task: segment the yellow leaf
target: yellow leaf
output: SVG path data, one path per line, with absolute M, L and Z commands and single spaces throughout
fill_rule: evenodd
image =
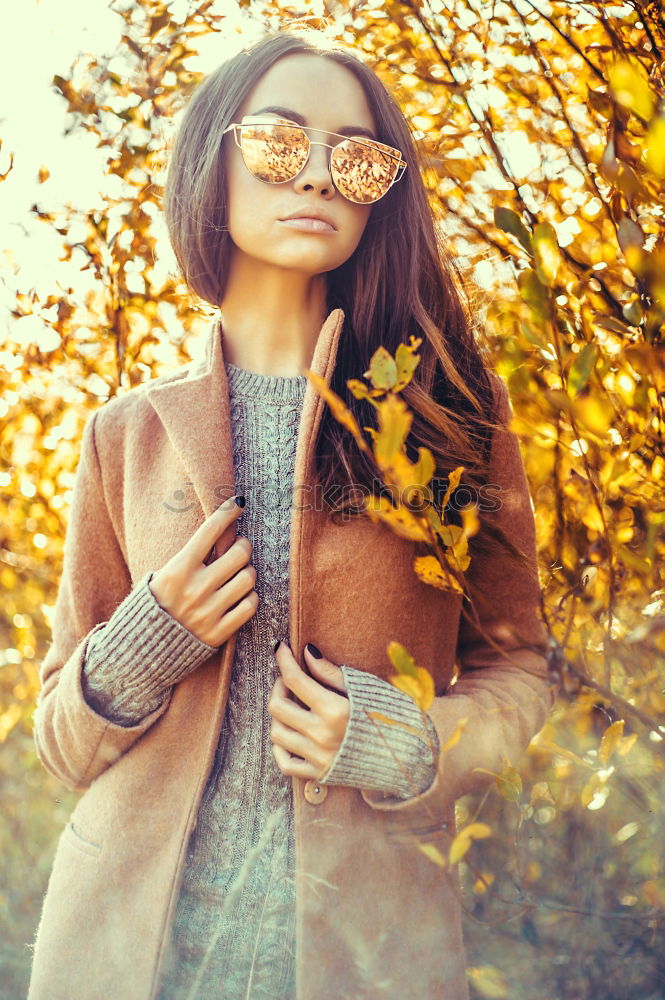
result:
M 397 368 L 395 360 L 386 349 L 381 345 L 374 353 L 370 361 L 370 367 L 364 374 L 365 377 L 369 377 L 374 387 L 384 389 L 392 389 L 397 380 Z
M 460 834 L 458 834 L 453 841 L 449 854 L 449 861 L 451 865 L 457 864 L 466 854 L 470 848 L 472 843 L 471 839 Z
M 555 800 L 547 782 L 538 782 L 533 785 L 531 792 L 530 799 L 531 806 L 538 801 L 545 801 L 555 805 Z
M 463 520 L 463 533 L 466 539 L 473 536 L 479 531 L 480 523 L 478 517 L 478 506 L 474 504 L 466 507 L 462 508 L 460 512 Z
M 600 786 L 604 783 L 603 780 L 598 773 L 593 773 L 583 788 L 580 794 L 580 801 L 584 807 L 588 807 L 593 799 L 596 792 Z
M 618 103 L 632 111 L 645 121 L 649 121 L 653 113 L 654 105 L 654 97 L 649 84 L 648 79 L 640 63 L 633 57 L 617 59 L 615 63 L 608 68 L 608 74 L 610 90 L 613 96 Z
M 454 490 L 456 489 L 459 484 L 461 476 L 465 468 L 464 466 L 460 466 L 452 470 L 449 476 L 447 489 L 441 504 L 442 511 L 446 507 Z
M 482 872 L 482 877 L 479 876 L 473 886 L 472 891 L 476 894 L 481 894 L 487 891 L 488 888 L 493 884 L 495 877 L 493 873 L 489 872 Z
M 562 757 L 570 761 L 587 770 L 593 770 L 592 766 L 582 758 L 573 752 L 561 746 L 550 740 L 544 739 L 540 741 L 540 746 L 551 751 L 554 755 Z
M 418 844 L 418 848 L 423 854 L 440 867 L 446 868 L 446 860 L 442 853 L 435 845 L 424 843 Z
M 608 727 L 603 736 L 598 751 L 598 757 L 601 762 L 606 764 L 622 740 L 624 727 L 624 720 L 622 719 L 613 723 Z
M 425 447 L 418 447 L 419 459 L 412 467 L 414 480 L 414 484 L 426 486 L 432 478 L 436 469 L 435 461 L 431 451 Z
M 548 319 L 552 309 L 546 286 L 535 271 L 530 268 L 526 268 L 519 272 L 517 281 L 522 299 L 529 305 L 538 319 L 542 321 Z
M 430 544 L 432 540 L 428 528 L 426 520 L 415 515 L 404 507 L 395 508 L 387 497 L 373 495 L 362 499 L 363 508 L 373 522 L 379 520 L 388 525 L 398 536 L 415 541 L 422 541 Z
M 550 287 L 555 283 L 561 261 L 561 256 L 555 228 L 547 221 L 536 224 L 531 241 L 536 272 L 541 282 Z
M 637 733 L 633 733 L 628 736 L 623 738 L 620 742 L 616 752 L 621 756 L 626 756 L 630 751 L 637 741 L 638 737 Z
M 651 123 L 646 138 L 646 161 L 647 165 L 652 172 L 658 176 L 665 178 L 665 116 L 659 114 Z
M 429 746 L 429 741 L 423 739 L 422 732 L 413 726 L 400 720 L 396 720 L 386 716 L 382 713 L 374 711 L 368 711 L 367 716 L 373 721 L 381 722 L 387 725 L 396 726 L 409 732 L 413 735 L 419 738 Z
M 381 468 L 390 465 L 394 459 L 395 454 L 403 450 L 405 440 L 410 430 L 413 419 L 413 415 L 400 397 L 392 394 L 378 404 L 378 411 L 379 425 L 374 443 L 375 457 Z
M 522 790 L 522 779 L 518 771 L 508 764 L 495 780 L 499 791 L 506 800 L 514 802 L 518 802 L 521 796 Z
M 390 678 L 390 682 L 399 690 L 408 695 L 417 703 L 420 695 L 420 687 L 417 679 L 407 675 L 397 675 Z
M 383 484 L 389 487 L 396 486 L 398 491 L 392 490 L 390 494 L 396 507 L 406 502 L 408 498 L 405 491 L 413 486 L 412 464 L 402 449 L 401 444 L 397 449 L 389 450 L 386 446 L 387 440 L 380 429 L 374 439 L 375 458 L 383 473 Z M 379 406 L 384 406 L 383 402 Z
M 595 531 L 600 532 L 604 532 L 603 524 L 599 510 L 595 504 L 590 504 L 584 508 L 581 519 L 586 526 Z
M 445 547 L 454 547 L 462 535 L 463 530 L 460 526 L 456 525 L 441 524 L 437 531 L 437 533 Z
M 467 853 L 474 839 L 481 839 L 491 836 L 491 827 L 483 823 L 472 823 L 462 829 L 455 837 L 450 847 L 449 854 L 449 861 L 451 865 L 458 863 Z
M 444 554 L 448 564 L 460 572 L 465 571 L 468 567 L 470 560 L 468 553 L 468 544 L 466 526 L 472 531 L 477 523 L 473 514 L 465 516 L 463 512 L 464 526 L 442 524 L 434 525 L 434 529 L 446 549 Z M 455 587 L 458 592 L 462 592 L 461 588 Z
M 463 828 L 465 834 L 473 839 L 483 839 L 491 836 L 492 828 L 487 824 L 480 822 L 475 822 Z
M 434 701 L 435 695 L 435 689 L 433 676 L 428 670 L 422 667 L 418 667 L 418 679 L 421 690 L 421 697 L 418 703 L 420 708 L 424 711 L 428 711 Z
M 393 388 L 395 392 L 400 390 L 411 381 L 412 376 L 420 360 L 420 355 L 415 354 L 415 351 L 422 342 L 422 338 L 416 338 L 411 334 L 411 343 L 409 346 L 401 342 L 398 346 L 395 355 L 395 359 L 397 376 L 397 380 Z
M 458 720 L 455 730 L 440 750 L 441 755 L 454 747 L 459 742 L 460 738 L 468 723 L 468 717 L 464 717 Z
M 16 702 L 11 704 L 0 716 L 0 743 L 4 743 L 9 734 L 16 724 L 20 721 L 21 715 L 21 705 Z
M 480 996 L 489 1000 L 501 1000 L 509 996 L 507 983 L 503 974 L 500 970 L 490 966 L 484 967 L 472 967 L 468 968 L 467 973 L 469 979 Z
M 570 395 L 574 397 L 578 395 L 587 383 L 593 371 L 598 355 L 598 350 L 596 345 L 592 342 L 587 342 L 576 356 L 568 372 L 568 383 L 567 387 Z
M 459 583 L 448 570 L 444 568 L 435 556 L 421 556 L 414 559 L 414 569 L 419 578 L 425 583 L 438 589 L 452 591 L 459 593 L 463 593 L 463 589 Z
M 378 407 L 375 401 L 376 397 L 383 395 L 383 390 L 371 389 L 366 386 L 365 383 L 358 379 L 349 379 L 346 384 L 356 399 L 367 399 L 373 406 Z
M 470 557 L 468 554 L 468 545 L 467 536 L 464 529 L 460 529 L 459 533 L 454 544 L 450 547 L 446 553 L 447 560 L 461 572 L 465 571 L 468 567 L 470 562 Z
M 363 452 L 368 453 L 369 449 L 362 435 L 354 416 L 340 397 L 329 388 L 324 378 L 306 368 L 305 374 L 318 392 L 328 404 L 333 414 L 334 418 L 350 431 L 359 447 Z
M 613 423 L 614 419 L 614 411 L 611 404 L 606 400 L 600 398 L 596 395 L 590 394 L 574 400 L 572 408 L 575 414 L 591 432 L 598 434 L 604 434 Z
M 403 644 L 394 640 L 389 642 L 387 649 L 388 656 L 395 670 L 400 674 L 404 674 L 417 678 L 417 666 L 413 657 Z
M 434 700 L 435 694 L 434 684 L 432 676 L 428 671 L 421 667 L 417 667 L 417 676 L 413 677 L 403 674 L 398 675 L 390 679 L 392 684 L 398 689 L 409 695 L 423 711 L 427 711 L 431 706 Z
M 550 751 L 558 757 L 562 757 L 566 760 L 568 760 L 582 768 L 588 771 L 593 771 L 593 767 L 571 750 L 569 750 L 550 740 L 545 739 L 540 741 L 540 746 Z

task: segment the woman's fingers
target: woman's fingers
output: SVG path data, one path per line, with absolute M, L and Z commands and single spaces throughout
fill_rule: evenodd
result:
M 273 755 L 281 772 L 286 775 L 307 779 L 318 779 L 321 771 L 308 762 L 292 757 L 288 751 L 276 744 L 273 744 Z
M 273 718 L 270 731 L 270 736 L 273 744 L 279 746 L 290 753 L 294 754 L 313 765 L 319 774 L 327 762 L 326 755 L 308 737 Z
M 207 555 L 218 540 L 229 527 L 243 512 L 244 505 L 235 504 L 235 497 L 231 497 L 224 502 L 206 518 L 189 539 L 181 550 L 186 568 L 191 573 L 197 565 L 203 563 Z
M 276 658 L 282 677 L 282 682 L 306 707 L 301 710 L 308 721 L 307 728 L 302 730 L 314 743 L 325 751 L 331 761 L 340 747 L 347 729 L 350 712 L 350 705 L 347 695 L 326 686 L 304 672 L 293 655 L 288 645 L 282 642 L 276 651 Z M 319 676 L 324 677 L 331 683 L 340 683 L 344 692 L 342 671 L 338 666 L 326 660 L 327 666 L 325 671 L 319 668 Z M 300 729 L 302 716 L 293 716 L 292 727 Z M 308 651 L 308 658 L 310 662 L 315 659 Z
M 339 723 L 336 711 L 331 715 L 329 705 L 320 716 L 314 709 L 297 706 L 283 677 L 278 677 L 275 682 L 268 705 L 272 720 L 270 733 L 275 758 L 281 771 L 287 775 L 319 779 L 329 770 L 339 750 L 343 739 L 348 717 L 343 720 L 343 725 Z M 348 700 L 334 693 L 320 689 L 329 697 L 344 703 L 348 713 Z
M 324 685 L 344 694 L 346 693 L 346 688 L 342 671 L 339 666 L 322 656 L 319 657 L 315 656 L 310 647 L 308 642 L 305 647 L 305 659 L 310 672 L 314 678 Z
M 303 704 L 345 729 L 349 711 L 348 703 L 342 671 L 339 666 L 322 657 L 316 658 L 307 646 L 305 655 L 309 668 L 315 676 L 309 676 L 301 667 L 287 644 L 282 641 L 275 653 L 275 657 L 286 686 Z
M 219 647 L 255 614 L 260 600 L 255 589 L 257 571 L 249 562 L 253 549 L 252 543 L 245 537 L 236 538 L 226 549 L 222 556 L 209 565 L 207 557 L 212 545 L 234 530 L 235 522 L 244 509 L 231 498 L 209 516 L 185 544 L 162 568 L 152 575 L 149 586 L 159 605 L 202 641 L 213 647 Z
M 268 710 L 271 716 L 290 728 L 295 729 L 311 738 L 311 731 L 312 713 L 297 705 L 289 696 L 289 691 L 281 677 L 277 677 L 268 705 Z
M 321 699 L 326 693 L 326 689 L 319 683 L 304 672 L 295 658 L 289 646 L 282 642 L 275 653 L 276 660 L 285 683 L 289 690 L 298 697 L 300 701 L 310 708 L 315 709 L 321 705 Z

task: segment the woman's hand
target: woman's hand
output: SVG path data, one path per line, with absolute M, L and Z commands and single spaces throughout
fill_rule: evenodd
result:
M 349 701 L 344 693 L 345 689 L 343 674 L 339 666 L 324 658 L 317 658 L 310 650 L 310 643 L 305 648 L 305 659 L 314 678 L 303 671 L 286 643 L 281 642 L 274 654 L 282 676 L 275 681 L 267 708 L 273 719 L 270 732 L 274 756 L 280 770 L 286 775 L 310 779 L 321 779 L 332 765 L 345 735 L 350 713 Z M 294 694 L 306 707 L 301 707 L 289 695 Z
M 237 537 L 221 556 L 209 564 L 208 560 L 217 543 L 232 524 L 243 513 L 244 497 L 239 497 L 240 505 L 233 496 L 218 507 L 198 528 L 183 546 L 149 581 L 149 587 L 159 605 L 204 643 L 218 648 L 256 613 L 260 598 L 255 589 L 256 571 L 249 561 L 253 551 L 252 543 L 244 536 Z

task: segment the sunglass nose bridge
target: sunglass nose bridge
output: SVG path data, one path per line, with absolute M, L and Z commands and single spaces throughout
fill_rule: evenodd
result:
M 332 157 L 333 148 L 330 144 L 320 141 L 310 139 L 304 132 L 304 143 L 308 148 L 308 154 L 301 172 L 309 167 L 322 164 L 325 168 L 332 182 L 331 156 Z

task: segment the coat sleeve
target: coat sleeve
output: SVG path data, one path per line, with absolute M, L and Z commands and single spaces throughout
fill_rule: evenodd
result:
M 95 439 L 96 411 L 85 425 L 64 547 L 63 567 L 54 614 L 51 644 L 40 667 L 40 687 L 33 723 L 33 733 L 37 754 L 46 769 L 72 790 L 83 790 L 130 748 L 166 710 L 170 701 L 170 692 L 160 706 L 132 726 L 118 725 L 98 713 L 86 702 L 82 688 L 82 670 L 89 640 L 105 627 L 113 612 L 131 590 L 131 577 L 115 532 L 105 500 Z
M 436 730 L 429 716 L 421 711 L 411 697 L 381 678 L 345 664 L 340 664 L 349 702 L 350 714 L 343 740 L 327 772 L 319 779 L 321 783 L 381 791 L 400 799 L 405 799 L 430 787 L 435 774 L 439 748 Z
M 547 633 L 539 616 L 540 588 L 538 579 L 534 515 L 518 438 L 509 426 L 513 414 L 507 388 L 498 375 L 491 376 L 498 396 L 498 420 L 501 426 L 493 435 L 488 485 L 499 509 L 491 515 L 511 540 L 527 556 L 528 564 L 525 568 L 502 550 L 498 555 L 472 554 L 467 576 L 480 590 L 478 609 L 480 630 L 462 616 L 456 648 L 458 675 L 442 696 L 436 697 L 428 712 L 437 730 L 441 750 L 434 782 L 424 793 L 404 801 L 369 791 L 361 792 L 367 803 L 376 809 L 399 810 L 408 826 L 425 829 L 440 821 L 458 797 L 478 789 L 494 779 L 488 772 L 500 773 L 507 761 L 515 766 L 535 734 L 541 729 L 556 697 L 556 689 L 547 682 Z
M 150 571 L 137 584 L 134 589 L 116 609 L 104 629 L 90 638 L 82 669 L 82 687 L 85 699 L 99 714 L 122 726 L 132 726 L 159 707 L 170 687 L 190 674 L 218 649 L 202 641 L 158 603 L 149 585 L 154 572 Z

